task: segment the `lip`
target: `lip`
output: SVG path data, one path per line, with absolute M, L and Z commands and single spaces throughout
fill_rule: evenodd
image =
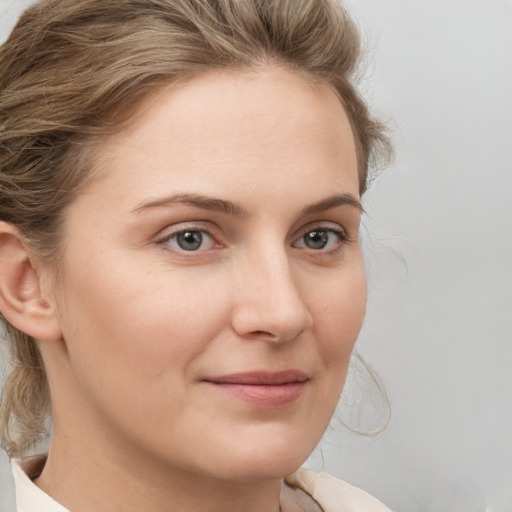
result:
M 265 408 L 275 408 L 284 407 L 293 403 L 301 396 L 309 380 L 308 374 L 298 370 L 286 370 L 278 372 L 258 371 L 203 378 L 203 382 L 211 386 L 221 392 L 242 400 L 254 406 Z

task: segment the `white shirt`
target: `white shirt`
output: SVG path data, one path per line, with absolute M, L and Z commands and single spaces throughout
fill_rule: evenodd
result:
M 359 489 L 326 473 L 318 473 L 302 468 L 285 479 L 291 485 L 299 488 L 314 498 L 322 508 L 324 512 L 391 512 L 387 507 L 366 492 Z M 23 460 L 13 459 L 11 462 L 16 488 L 17 512 L 71 512 L 58 503 L 33 483 L 25 471 L 30 471 L 32 459 Z

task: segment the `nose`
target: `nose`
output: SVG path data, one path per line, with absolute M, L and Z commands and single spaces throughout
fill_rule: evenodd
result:
M 295 277 L 284 250 L 282 254 L 268 252 L 257 255 L 247 260 L 237 273 L 232 324 L 234 331 L 240 336 L 247 339 L 257 339 L 279 343 L 296 339 L 302 332 L 310 328 L 313 323 L 313 318 L 304 301 L 299 288 L 299 278 Z

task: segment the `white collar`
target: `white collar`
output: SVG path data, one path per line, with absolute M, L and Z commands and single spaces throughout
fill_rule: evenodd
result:
M 71 512 L 59 504 L 33 483 L 26 472 L 34 464 L 34 458 L 27 458 L 25 459 L 12 459 L 11 464 L 14 477 L 16 492 L 17 512 Z

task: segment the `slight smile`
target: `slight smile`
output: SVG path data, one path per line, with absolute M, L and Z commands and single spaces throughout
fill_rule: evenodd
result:
M 301 395 L 309 380 L 308 374 L 298 370 L 286 370 L 277 372 L 259 371 L 211 377 L 207 377 L 202 381 L 222 391 L 243 400 L 254 406 L 265 408 L 277 408 L 289 405 L 297 400 Z

